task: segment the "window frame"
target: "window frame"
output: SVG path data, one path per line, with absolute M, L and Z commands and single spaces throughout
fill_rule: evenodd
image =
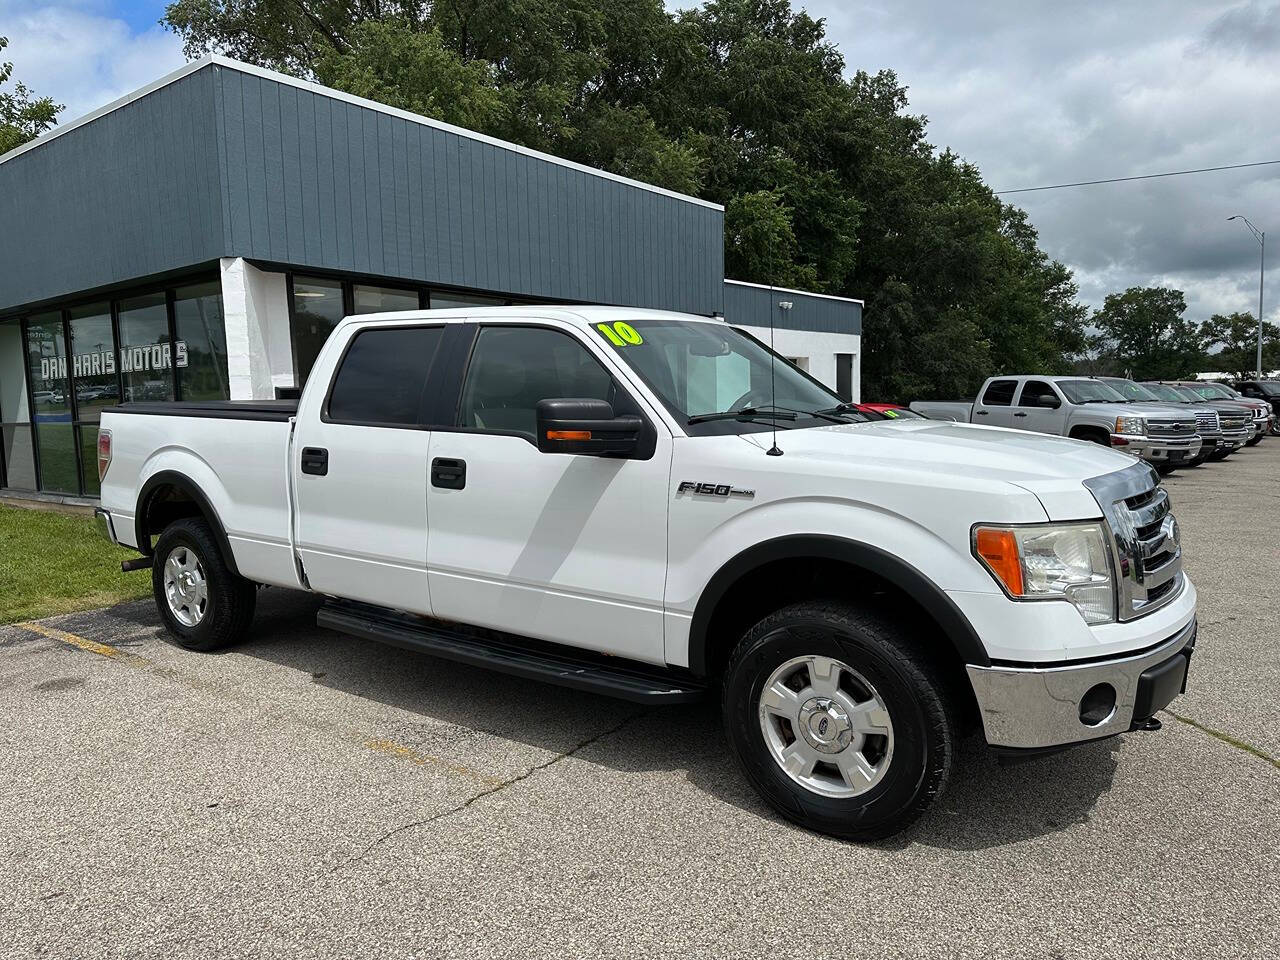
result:
M 388 323 L 360 327 L 347 339 L 326 389 L 320 415 L 321 422 L 336 425 L 408 430 L 430 430 L 439 428 L 431 422 L 433 409 L 436 405 L 429 388 L 449 345 L 449 324 L 442 322 L 427 323 L 415 322 L 411 323 Z M 427 367 L 418 404 L 417 422 L 411 424 L 380 421 L 364 421 L 333 418 L 330 413 L 330 406 L 338 378 L 354 344 L 365 333 L 383 331 L 402 331 L 433 329 L 441 331 L 439 343 Z
M 1055 385 L 1049 380 L 1042 378 L 1029 378 L 1022 382 L 1016 393 L 1016 401 L 1010 405 L 1023 409 L 1051 409 L 1042 407 L 1037 404 L 1029 406 L 1023 402 L 1024 396 L 1028 387 L 1034 384 L 1042 385 L 1048 388 L 1051 395 L 1058 399 L 1061 405 L 1063 398 L 1059 393 Z
M 618 375 L 593 348 L 589 340 L 578 329 L 530 319 L 505 322 L 467 320 L 455 325 L 467 338 L 455 346 L 455 351 L 464 355 L 461 363 L 454 365 L 460 374 L 440 398 L 441 408 L 452 408 L 451 426 L 433 428 L 441 432 L 516 437 L 538 449 L 536 439 L 520 432 L 462 426 L 461 403 L 481 333 L 486 328 L 509 329 L 514 328 L 547 330 L 567 337 L 582 348 L 601 368 L 613 383 L 615 388 L 629 399 L 642 422 L 640 441 L 636 453 L 628 458 L 646 460 L 652 457 L 656 448 L 657 431 L 648 407 L 625 380 Z M 618 416 L 616 405 L 613 413 Z
M 1002 377 L 994 379 L 986 386 L 978 400 L 981 406 L 1010 408 L 1014 407 L 1014 400 L 1020 395 L 1021 383 L 1018 377 Z M 1006 383 L 1013 384 L 1007 403 L 994 403 L 987 400 L 987 396 L 996 385 Z

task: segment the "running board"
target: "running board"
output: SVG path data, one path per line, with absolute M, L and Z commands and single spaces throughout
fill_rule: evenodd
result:
M 468 629 L 383 608 L 346 601 L 329 601 L 317 612 L 318 626 L 358 637 L 530 679 L 632 701 L 657 705 L 693 702 L 703 698 L 706 688 L 694 679 L 637 662 L 487 630 L 471 633 Z

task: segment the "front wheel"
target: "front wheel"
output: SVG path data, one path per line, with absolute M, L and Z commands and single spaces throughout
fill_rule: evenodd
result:
M 203 519 L 187 518 L 176 521 L 163 530 L 156 544 L 152 569 L 153 593 L 158 612 L 173 639 L 184 648 L 197 651 L 210 651 L 235 642 L 243 636 L 252 619 L 256 601 L 256 585 L 233 573 L 224 560 L 210 527 Z
M 1257 445 L 1262 439 L 1264 434 L 1260 432 L 1255 436 L 1245 442 L 1245 446 L 1251 447 Z
M 945 786 L 954 760 L 956 727 L 947 688 L 934 667 L 899 628 L 873 612 L 838 602 L 805 602 L 786 607 L 765 618 L 748 631 L 732 655 L 723 679 L 723 720 L 737 763 L 758 791 L 782 815 L 806 828 L 843 838 L 873 841 L 899 832 L 918 819 Z

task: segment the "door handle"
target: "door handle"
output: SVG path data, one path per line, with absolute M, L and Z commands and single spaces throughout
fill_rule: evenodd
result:
M 448 489 L 465 489 L 466 473 L 466 462 L 460 459 L 444 458 L 433 458 L 431 466 L 431 482 L 433 486 Z
M 1027 416 L 1027 413 L 1023 412 L 1015 412 L 1012 416 L 1021 418 Z
M 301 472 L 305 474 L 321 476 L 327 475 L 328 463 L 328 450 L 324 448 L 310 447 L 304 447 L 301 452 Z
M 980 416 L 988 416 L 988 411 L 983 410 L 975 411 L 975 415 Z

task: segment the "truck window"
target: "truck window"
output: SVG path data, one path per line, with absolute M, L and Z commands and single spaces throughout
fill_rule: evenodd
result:
M 443 337 L 443 327 L 418 327 L 374 328 L 362 331 L 354 337 L 342 359 L 334 380 L 326 408 L 326 421 L 353 424 L 399 426 L 420 424 L 422 396 L 431 363 Z
M 616 414 L 638 413 L 628 397 L 617 390 L 610 375 L 582 344 L 568 334 L 548 328 L 491 326 L 480 329 L 462 390 L 460 424 L 464 428 L 535 437 L 536 404 L 542 399 L 569 398 L 598 399 L 613 403 Z
M 1053 389 L 1047 382 L 1036 380 L 1029 380 L 1024 385 L 1019 398 L 1018 407 L 1037 407 L 1041 397 L 1057 397 Z
M 1017 384 L 1017 380 L 1011 379 L 993 381 L 984 392 L 980 402 L 985 405 L 992 406 L 1011 406 Z

